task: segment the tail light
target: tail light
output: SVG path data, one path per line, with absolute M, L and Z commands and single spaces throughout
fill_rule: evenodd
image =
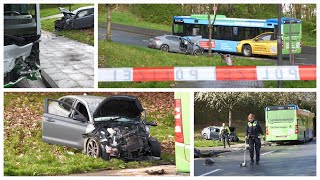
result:
M 160 41 L 160 39 L 158 38 L 154 38 L 155 41 Z
M 268 131 L 268 127 L 266 127 L 266 135 L 269 135 Z
M 299 132 L 298 128 L 298 124 L 296 125 L 295 134 L 298 134 Z
M 175 99 L 174 104 L 174 112 L 175 128 L 175 141 L 180 143 L 184 143 L 183 133 L 182 120 L 181 103 L 181 99 Z

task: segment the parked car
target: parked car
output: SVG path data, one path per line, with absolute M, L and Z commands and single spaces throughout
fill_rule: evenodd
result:
M 214 126 L 211 126 L 204 128 L 201 133 L 203 138 L 209 140 L 217 140 L 221 139 L 219 137 L 220 127 Z M 235 131 L 235 127 L 231 127 L 229 128 L 230 130 L 230 134 L 228 134 L 229 141 L 232 142 L 238 142 L 239 140 L 239 139 Z
M 201 134 L 204 139 L 211 140 L 211 139 L 214 140 L 218 140 L 219 138 L 220 127 L 216 126 L 211 126 L 204 128 L 201 133 Z
M 189 37 L 184 37 L 172 35 L 165 35 L 161 36 L 158 36 L 150 39 L 148 43 L 148 47 L 151 48 L 155 49 L 159 49 L 165 52 L 173 52 L 187 54 L 195 55 L 199 55 L 203 54 L 203 48 L 200 47 L 197 43 L 201 37 L 195 37 L 191 39 L 187 38 Z
M 76 11 L 71 12 L 64 8 L 60 7 L 58 8 L 63 15 L 63 17 L 59 20 L 57 20 L 53 23 L 55 23 L 55 30 L 59 30 L 76 29 L 93 28 L 94 26 L 94 6 L 85 6 L 87 7 L 82 7 L 75 10 Z
M 147 157 L 153 157 L 160 160 L 161 152 L 161 147 L 159 142 L 149 134 L 150 126 L 157 126 L 156 122 L 146 122 L 146 112 L 137 98 L 133 96 L 113 96 L 106 98 L 105 97 L 81 95 L 63 96 L 57 100 L 47 98 L 45 101 L 45 109 L 42 122 L 42 141 L 51 144 L 56 144 L 83 150 L 85 154 L 95 157 L 100 157 L 106 160 L 114 157 L 126 160 L 133 160 L 144 159 Z

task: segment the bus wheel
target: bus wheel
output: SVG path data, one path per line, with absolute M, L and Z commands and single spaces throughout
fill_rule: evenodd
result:
M 247 57 L 253 56 L 252 55 L 252 49 L 250 45 L 244 45 L 242 48 L 242 54 Z
M 167 45 L 161 45 L 160 50 L 165 51 L 163 52 L 168 52 L 169 50 L 169 46 Z

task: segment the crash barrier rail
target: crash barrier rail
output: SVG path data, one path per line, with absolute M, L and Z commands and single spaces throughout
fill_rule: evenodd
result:
M 225 80 L 229 81 L 248 80 L 254 80 L 252 81 L 260 80 L 264 81 L 273 80 L 316 80 L 316 65 L 304 65 L 302 66 L 223 66 L 201 67 L 167 67 L 149 68 L 151 67 L 143 68 L 99 68 L 98 73 L 98 82 L 120 82 L 131 81 L 136 82 L 159 81 L 214 81 Z

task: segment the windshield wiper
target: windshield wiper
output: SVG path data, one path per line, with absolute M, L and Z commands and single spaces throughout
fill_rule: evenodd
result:
M 114 121 L 122 118 L 120 116 L 116 116 L 118 117 L 111 118 L 107 121 Z

